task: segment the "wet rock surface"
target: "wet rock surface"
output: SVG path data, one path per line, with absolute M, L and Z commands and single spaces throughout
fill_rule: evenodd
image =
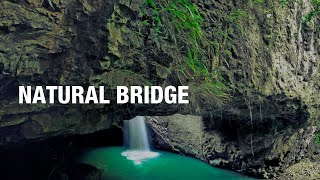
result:
M 298 167 L 299 165 L 290 166 L 302 160 L 301 158 L 309 157 L 308 150 L 315 131 L 315 127 L 310 127 L 294 132 L 279 133 L 273 135 L 269 134 L 264 136 L 260 135 L 253 135 L 239 134 L 239 139 L 233 140 L 228 139 L 225 135 L 226 132 L 218 127 L 214 130 L 208 129 L 203 119 L 198 116 L 177 114 L 170 116 L 148 117 L 148 123 L 152 130 L 153 144 L 156 148 L 173 151 L 182 154 L 198 158 L 214 166 L 235 170 L 243 173 L 261 178 L 276 178 L 288 168 Z M 318 163 L 319 159 L 315 158 L 315 163 L 308 163 L 314 168 L 309 170 L 306 164 L 301 170 L 295 169 L 295 173 L 302 173 L 302 171 L 308 171 L 309 174 L 317 174 Z M 290 175 L 297 180 L 303 175 L 298 176 Z M 230 135 L 233 132 L 229 131 Z

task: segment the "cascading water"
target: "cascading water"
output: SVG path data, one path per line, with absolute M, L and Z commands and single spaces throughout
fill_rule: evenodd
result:
M 157 157 L 160 153 L 150 151 L 150 147 L 148 139 L 146 126 L 145 121 L 145 117 L 141 116 L 138 116 L 128 121 L 124 121 L 124 141 L 125 145 L 129 150 L 123 151 L 122 155 L 127 157 L 128 160 L 132 160 L 135 164 L 139 165 L 140 164 L 144 161 L 153 158 Z
M 150 149 L 149 143 L 148 140 L 147 132 L 146 128 L 145 119 L 143 116 L 138 116 L 128 121 L 124 121 L 124 128 L 125 142 L 124 140 L 125 146 L 126 146 L 130 149 L 139 150 L 145 150 L 149 151 Z

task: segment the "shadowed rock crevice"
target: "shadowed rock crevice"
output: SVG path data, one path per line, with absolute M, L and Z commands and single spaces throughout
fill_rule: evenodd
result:
M 148 123 L 152 131 L 153 141 L 153 145 L 158 148 L 198 158 L 214 166 L 235 170 L 249 175 L 261 178 L 275 178 L 284 170 L 304 158 L 312 156 L 308 151 L 312 143 L 311 141 L 315 132 L 316 127 L 301 128 L 275 132 L 269 132 L 265 134 L 255 132 L 248 133 L 243 127 L 236 129 L 223 129 L 217 125 L 215 129 L 208 130 L 207 121 L 198 116 L 184 115 L 178 114 L 171 116 L 148 117 Z M 233 133 L 237 134 L 234 137 Z
M 212 111 L 204 116 L 204 123 L 207 131 L 219 131 L 227 137 L 234 140 L 240 138 L 244 135 L 251 134 L 260 135 L 272 133 L 277 133 L 287 129 L 298 129 L 303 127 L 307 124 L 310 117 L 307 106 L 302 104 L 302 102 L 296 99 L 291 99 L 282 94 L 282 95 L 271 96 L 263 98 L 260 96 L 244 97 L 246 96 L 237 96 L 227 108 L 217 111 Z

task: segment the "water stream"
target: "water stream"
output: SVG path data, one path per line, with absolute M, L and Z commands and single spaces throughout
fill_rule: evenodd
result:
M 146 151 L 150 151 L 150 147 L 148 138 L 146 126 L 145 121 L 145 117 L 141 116 L 138 116 L 130 120 L 125 120 L 124 123 L 124 140 L 125 146 L 129 148 L 129 149 Z
M 121 155 L 125 156 L 128 160 L 132 160 L 135 164 L 140 164 L 144 161 L 153 158 L 157 157 L 160 153 L 150 151 L 150 147 L 147 132 L 145 121 L 145 117 L 141 116 L 138 116 L 128 121 L 124 121 L 124 140 L 125 146 L 129 149 L 121 153 Z

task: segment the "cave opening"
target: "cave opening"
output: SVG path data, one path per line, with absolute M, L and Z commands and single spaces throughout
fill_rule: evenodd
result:
M 96 169 L 88 165 L 76 163 L 76 159 L 81 152 L 85 148 L 91 147 L 96 148 L 94 147 L 123 146 L 123 133 L 121 128 L 113 126 L 110 129 L 104 130 L 89 134 L 81 135 L 61 136 L 34 142 L 24 143 L 26 144 L 13 145 L 8 148 L 0 148 L 0 179 L 60 179 L 64 176 L 68 176 L 71 179 L 81 179 Z

